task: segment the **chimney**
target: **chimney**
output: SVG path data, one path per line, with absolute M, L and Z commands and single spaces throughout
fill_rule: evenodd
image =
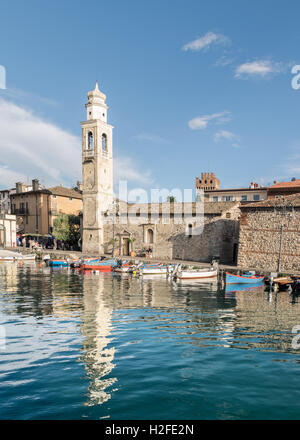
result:
M 16 185 L 16 193 L 22 193 L 26 191 L 26 186 L 25 184 L 21 182 L 17 182 Z
M 37 179 L 33 179 L 32 182 L 32 190 L 34 191 L 38 191 L 39 189 L 39 180 Z

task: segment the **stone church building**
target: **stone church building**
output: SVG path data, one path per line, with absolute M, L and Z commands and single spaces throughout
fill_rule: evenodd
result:
M 201 229 L 199 225 L 199 216 L 197 212 L 197 203 L 181 204 L 183 203 L 132 204 L 114 198 L 113 189 L 113 128 L 107 121 L 107 114 L 106 95 L 100 91 L 97 82 L 95 89 L 88 93 L 88 101 L 86 105 L 86 121 L 82 122 L 82 160 L 83 208 L 82 231 L 82 252 L 97 255 L 107 253 L 111 253 L 113 249 L 117 255 L 129 255 L 133 250 L 137 253 L 143 250 L 151 249 L 154 258 L 169 259 L 182 259 L 196 261 L 210 262 L 213 257 L 219 257 L 222 263 L 231 263 L 236 262 L 239 231 L 239 202 L 222 202 L 212 203 L 202 201 Z

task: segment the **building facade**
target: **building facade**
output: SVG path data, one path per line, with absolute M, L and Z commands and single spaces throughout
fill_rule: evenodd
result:
M 16 245 L 16 216 L 11 214 L 4 213 L 0 213 L 0 247 L 15 247 Z
M 235 202 L 246 203 L 259 201 L 267 199 L 268 195 L 268 188 L 260 186 L 252 181 L 248 188 L 243 188 L 221 189 L 220 186 L 220 180 L 216 178 L 215 173 L 201 173 L 201 179 L 197 177 L 196 180 L 196 188 L 197 198 L 199 191 L 204 190 L 205 201 L 210 202 Z
M 111 254 L 113 246 L 118 255 L 129 256 L 131 251 L 150 250 L 153 257 L 168 260 L 175 259 L 205 262 L 210 262 L 214 258 L 219 258 L 221 263 L 236 263 L 239 229 L 239 220 L 240 210 L 237 202 L 231 203 L 204 203 L 203 211 L 198 218 L 195 208 L 195 204 L 187 204 L 183 207 L 181 203 L 161 203 L 156 206 L 145 204 L 127 205 L 127 210 L 123 208 L 123 212 L 116 216 L 116 225 L 104 224 L 104 251 Z
M 61 214 L 71 214 L 78 215 L 82 210 L 82 193 L 78 191 L 60 186 L 54 187 L 47 189 L 41 187 L 37 179 L 34 179 L 31 190 L 27 191 L 24 184 L 16 183 L 16 192 L 10 195 L 11 203 L 11 212 L 16 215 L 17 221 L 17 232 L 20 234 L 33 234 L 46 235 L 52 233 L 55 218 Z

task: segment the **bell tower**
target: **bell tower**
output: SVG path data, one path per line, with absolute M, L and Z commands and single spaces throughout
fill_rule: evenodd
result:
M 98 254 L 103 253 L 103 228 L 104 224 L 103 217 L 104 213 L 111 207 L 113 200 L 113 154 L 112 137 L 113 127 L 107 123 L 107 114 L 106 95 L 99 90 L 97 82 L 95 89 L 88 93 L 88 101 L 86 105 L 87 116 L 86 121 L 81 122 L 82 130 L 82 173 L 83 195 L 83 227 L 82 248 L 83 252 Z

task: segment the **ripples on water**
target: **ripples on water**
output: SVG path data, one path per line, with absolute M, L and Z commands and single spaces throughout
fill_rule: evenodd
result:
M 55 270 L 32 263 L 21 265 L 10 263 L 0 265 L 0 323 L 6 331 L 6 347 L 0 346 L 0 419 L 7 419 L 215 419 L 278 419 L 299 418 L 300 411 L 299 370 L 300 351 L 291 349 L 292 327 L 300 324 L 299 303 L 286 292 L 269 295 L 261 286 L 242 291 L 218 291 L 215 283 L 171 282 L 162 277 L 135 278 L 124 275 L 82 273 L 67 269 Z

